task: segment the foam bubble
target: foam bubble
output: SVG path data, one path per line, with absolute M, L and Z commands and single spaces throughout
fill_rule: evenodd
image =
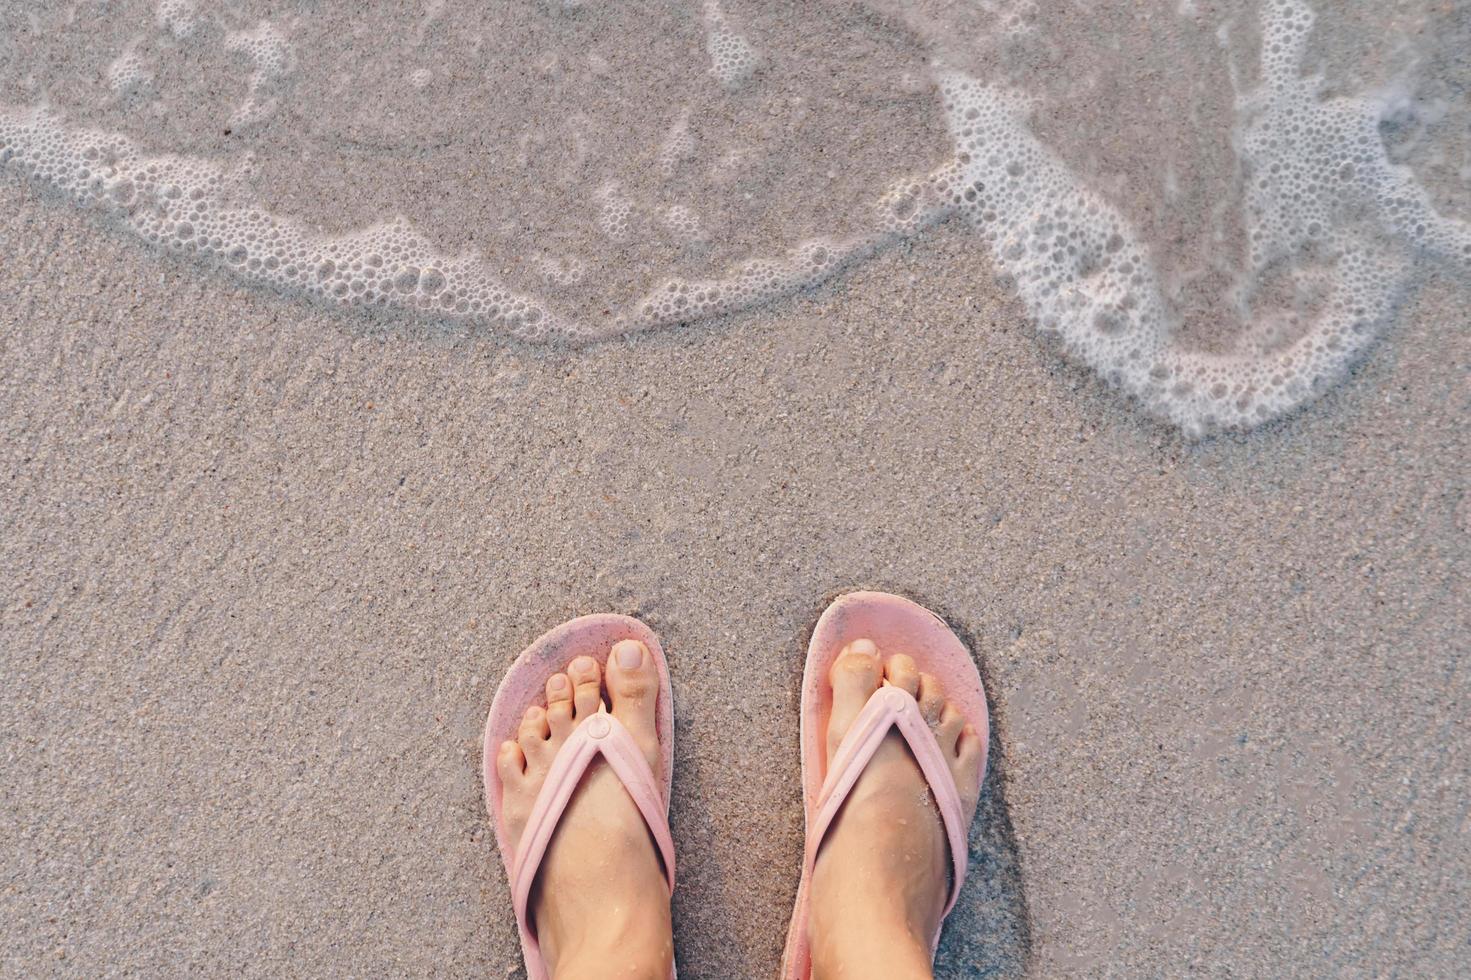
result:
M 740 89 L 751 79 L 759 65 L 759 54 L 747 39 L 732 27 L 718 0 L 705 0 L 703 8 L 707 31 L 707 51 L 711 60 L 711 73 L 724 88 L 733 91 Z
M 107 67 L 106 77 L 109 88 L 118 96 L 123 97 L 133 94 L 147 87 L 152 81 L 152 74 L 144 60 L 131 44 Z
M 695 242 L 704 238 L 699 217 L 691 208 L 685 205 L 676 204 L 664 209 L 662 216 L 664 225 L 678 240 L 686 242 Z
M 781 256 L 757 258 L 741 264 L 722 277 L 695 281 L 677 277 L 670 279 L 635 303 L 633 312 L 619 321 L 622 329 L 648 329 L 733 313 L 789 294 L 827 278 L 871 253 L 878 243 L 877 237 L 867 236 L 847 240 L 815 239 L 804 242 Z
M 250 31 L 235 31 L 226 35 L 224 45 L 226 50 L 246 56 L 252 68 L 247 84 L 247 91 L 243 100 L 232 113 L 228 123 L 233 130 L 263 123 L 276 111 L 284 82 L 292 68 L 291 48 L 286 39 L 272 23 L 262 20 Z
M 696 141 L 689 127 L 689 111 L 684 110 L 667 133 L 661 146 L 658 157 L 658 165 L 661 172 L 666 179 L 674 176 L 681 166 L 693 158 L 696 151 Z
M 630 221 L 633 209 L 632 201 L 624 194 L 617 183 L 608 183 L 601 186 L 595 194 L 600 206 L 597 222 L 599 228 L 606 237 L 614 241 L 626 240 L 630 232 Z
M 571 286 L 582 282 L 587 273 L 587 262 L 574 256 L 558 256 L 544 254 L 536 257 L 534 263 L 538 271 L 547 283 L 558 286 Z
M 193 0 L 158 0 L 155 9 L 156 23 L 176 39 L 188 39 L 194 34 L 196 27 L 196 10 Z

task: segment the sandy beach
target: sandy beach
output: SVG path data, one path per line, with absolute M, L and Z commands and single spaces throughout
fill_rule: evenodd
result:
M 1444 329 L 1466 300 L 1444 283 L 1423 293 L 1403 330 L 1319 406 L 1253 434 L 1186 446 L 1040 346 L 994 289 L 951 301 L 934 283 L 966 273 L 967 251 L 946 234 L 859 271 L 842 289 L 801 297 L 791 310 L 579 351 L 487 343 L 430 330 L 376 329 L 161 260 L 7 181 L 4 214 L 5 647 L 4 965 L 6 974 L 514 975 L 520 956 L 478 780 L 478 733 L 500 672 L 543 629 L 573 614 L 610 609 L 645 617 L 669 650 L 679 732 L 673 824 L 683 863 L 675 907 L 679 963 L 690 977 L 773 974 L 801 856 L 795 701 L 804 639 L 827 596 L 858 585 L 900 590 L 933 604 L 972 642 L 994 698 L 995 758 L 973 844 L 975 872 L 940 952 L 941 975 L 1454 973 L 1465 947 L 1465 731 L 1455 722 L 1465 689 L 1467 535 L 1466 333 Z
M 674 909 L 678 969 L 689 978 L 775 976 L 803 850 L 796 703 L 805 641 L 827 600 L 856 587 L 902 592 L 939 611 L 972 648 L 992 698 L 992 762 L 971 842 L 971 876 L 940 947 L 936 976 L 1456 976 L 1464 971 L 1471 918 L 1466 660 L 1471 562 L 1468 283 L 1443 267 L 1425 267 L 1387 328 L 1343 381 L 1275 422 L 1190 442 L 1038 334 L 1030 310 L 960 222 L 943 223 L 778 301 L 708 320 L 589 344 L 525 342 L 469 324 L 329 306 L 157 248 L 35 182 L 0 167 L 0 576 L 0 752 L 0 976 L 522 976 L 521 952 L 480 784 L 480 729 L 503 670 L 539 633 L 576 614 L 611 610 L 644 618 L 661 636 L 673 682 L 678 736 L 671 824 L 681 863 Z M 287 195 L 290 145 L 265 128 L 268 178 Z M 343 177 L 289 203 L 314 214 L 360 186 Z M 1447 177 L 1435 201 L 1461 215 L 1460 185 Z M 785 215 L 752 232 L 759 245 L 783 241 Z M 450 192 L 422 220 L 456 224 Z M 434 185 L 429 169 L 398 175 L 408 188 Z

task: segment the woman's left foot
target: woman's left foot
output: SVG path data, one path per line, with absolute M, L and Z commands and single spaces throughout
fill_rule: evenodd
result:
M 530 910 L 544 957 L 554 978 L 669 978 L 673 955 L 669 891 L 657 848 L 637 807 L 612 769 L 600 757 L 588 768 L 562 816 L 543 859 L 530 896 Z M 595 659 L 583 655 L 546 680 L 546 709 L 533 705 L 525 711 L 516 740 L 502 743 L 495 763 L 504 788 L 504 815 L 512 849 L 517 846 L 555 756 L 577 725 L 609 703 L 613 715 L 627 728 L 656 774 L 662 766 L 655 717 L 659 688 L 658 669 L 649 651 L 638 641 L 624 640 L 613 646 L 605 674 Z
M 944 826 L 925 777 L 902 735 L 890 730 L 851 789 L 821 844 L 812 873 L 809 936 L 814 978 L 844 977 L 853 980 L 930 977 L 930 942 L 941 922 L 949 888 L 950 859 Z M 967 825 L 977 806 L 985 741 L 947 698 L 940 679 L 919 671 L 913 658 L 899 651 L 880 651 L 872 641 L 860 638 L 846 647 L 831 667 L 832 708 L 826 738 L 830 763 L 847 732 L 883 682 L 914 696 L 954 778 Z

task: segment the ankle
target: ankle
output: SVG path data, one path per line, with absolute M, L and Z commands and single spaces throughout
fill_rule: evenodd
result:
M 816 920 L 810 923 L 809 947 L 812 959 L 812 979 L 837 978 L 844 980 L 929 980 L 933 977 L 928 937 L 917 936 L 907 923 L 898 919 L 891 920 L 865 916 L 860 919 L 829 930 L 821 930 Z
M 585 980 L 589 978 L 626 978 L 634 980 L 667 980 L 673 958 L 672 932 L 668 905 L 661 908 L 620 908 L 610 911 L 601 911 L 582 928 L 564 930 L 564 935 L 545 937 L 543 948 L 552 976 L 558 980 Z
M 666 944 L 666 949 L 659 953 L 634 951 L 623 947 L 596 954 L 588 953 L 555 965 L 550 973 L 554 980 L 667 980 L 671 976 L 673 959 L 672 946 Z
M 666 980 L 670 977 L 673 959 L 672 944 L 667 937 L 660 946 L 621 945 L 599 950 L 585 949 L 563 957 L 551 966 L 551 976 L 556 980 Z

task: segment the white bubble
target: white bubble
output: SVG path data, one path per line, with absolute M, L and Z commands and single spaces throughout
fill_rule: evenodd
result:
M 718 0 L 706 0 L 703 9 L 706 24 L 707 38 L 706 50 L 711 60 L 710 72 L 723 87 L 732 91 L 742 88 L 753 76 L 759 65 L 760 59 L 757 51 L 746 38 L 732 27 Z
M 196 25 L 196 12 L 193 0 L 158 0 L 155 9 L 155 18 L 158 25 L 177 39 L 188 39 L 194 34 Z
M 247 94 L 230 116 L 227 124 L 233 129 L 241 129 L 263 123 L 276 112 L 284 83 L 292 69 L 291 47 L 285 38 L 273 24 L 262 19 L 253 30 L 232 32 L 225 36 L 224 46 L 226 50 L 243 55 L 248 59 L 252 70 L 247 83 Z
M 110 63 L 106 71 L 106 77 L 109 88 L 119 96 L 127 96 L 147 87 L 152 81 L 152 73 L 141 56 L 129 45 L 119 56 Z
M 665 137 L 659 151 L 658 162 L 661 173 L 667 178 L 672 178 L 682 165 L 694 157 L 696 148 L 696 141 L 689 128 L 689 114 L 687 110 L 682 112 Z
M 703 236 L 699 219 L 693 210 L 687 206 L 676 204 L 664 209 L 662 216 L 664 226 L 680 241 L 693 242 L 701 240 Z
M 597 221 L 598 227 L 607 238 L 614 241 L 622 241 L 628 238 L 630 231 L 630 220 L 633 208 L 632 202 L 626 197 L 616 183 L 608 183 L 600 187 L 596 193 L 596 198 L 600 205 Z

